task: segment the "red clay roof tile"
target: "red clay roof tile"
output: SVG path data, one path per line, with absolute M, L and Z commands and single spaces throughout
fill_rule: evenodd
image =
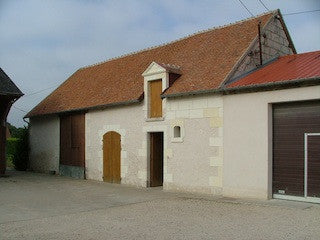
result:
M 149 49 L 114 59 L 98 64 L 79 69 L 51 94 L 26 115 L 26 117 L 63 112 L 122 102 L 134 101 L 140 98 L 143 93 L 143 79 L 142 74 L 152 61 L 163 63 L 180 66 L 181 75 L 166 92 L 166 94 L 171 94 L 183 92 L 188 92 L 218 88 L 233 67 L 241 56 L 247 49 L 257 34 L 257 27 L 258 21 L 262 22 L 263 27 L 275 12 L 271 12 L 261 16 L 225 26 L 198 33 L 182 39 L 157 47 Z

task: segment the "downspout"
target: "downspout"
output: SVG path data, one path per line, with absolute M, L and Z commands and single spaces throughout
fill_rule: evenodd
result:
M 261 21 L 259 21 L 258 26 L 258 33 L 259 49 L 260 65 L 261 67 L 263 63 L 262 54 L 262 50 L 261 35 Z

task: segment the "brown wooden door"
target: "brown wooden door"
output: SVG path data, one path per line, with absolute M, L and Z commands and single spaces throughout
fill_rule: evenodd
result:
M 103 137 L 103 180 L 108 182 L 115 183 L 120 183 L 121 179 L 121 171 L 120 167 L 121 163 L 120 161 L 121 155 L 121 135 L 113 131 L 110 132 L 106 133 Z
M 308 136 L 307 149 L 307 164 L 308 168 L 307 175 L 307 196 L 310 197 L 315 197 L 320 198 L 320 135 L 316 135 L 314 136 L 310 135 Z
M 157 132 L 153 133 L 150 133 L 150 185 L 151 187 L 162 186 L 163 184 L 163 133 L 161 132 Z
M 149 116 L 151 118 L 157 118 L 162 117 L 162 100 L 160 94 L 161 96 L 162 90 L 162 80 L 154 80 L 156 81 L 151 81 L 149 84 L 150 87 L 149 88 L 150 93 L 149 98 L 150 96 L 149 103 L 149 111 L 150 109 Z
M 273 105 L 273 193 L 287 195 L 304 197 L 305 193 L 305 164 L 304 133 L 315 133 L 320 132 L 320 101 L 307 101 L 305 102 L 300 102 L 277 104 Z M 310 182 L 317 182 L 319 180 L 315 171 L 315 174 L 311 173 L 310 178 Z M 317 166 L 316 160 L 312 160 L 315 161 L 312 165 Z
M 85 113 L 78 113 L 80 114 L 64 115 L 60 116 L 60 165 L 75 166 L 85 168 Z

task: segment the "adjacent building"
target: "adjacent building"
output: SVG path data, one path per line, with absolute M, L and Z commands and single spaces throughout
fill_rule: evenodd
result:
M 3 70 L 0 67 L 0 175 L 5 175 L 6 165 L 5 149 L 7 134 L 7 116 L 13 103 L 23 95 L 21 91 L 18 88 Z

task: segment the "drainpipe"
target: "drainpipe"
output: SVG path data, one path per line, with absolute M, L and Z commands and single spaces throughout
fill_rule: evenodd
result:
M 259 58 L 260 62 L 260 66 L 261 66 L 263 62 L 262 57 L 262 50 L 261 35 L 261 21 L 259 21 L 258 26 L 258 32 L 259 48 L 259 54 L 260 60 Z

